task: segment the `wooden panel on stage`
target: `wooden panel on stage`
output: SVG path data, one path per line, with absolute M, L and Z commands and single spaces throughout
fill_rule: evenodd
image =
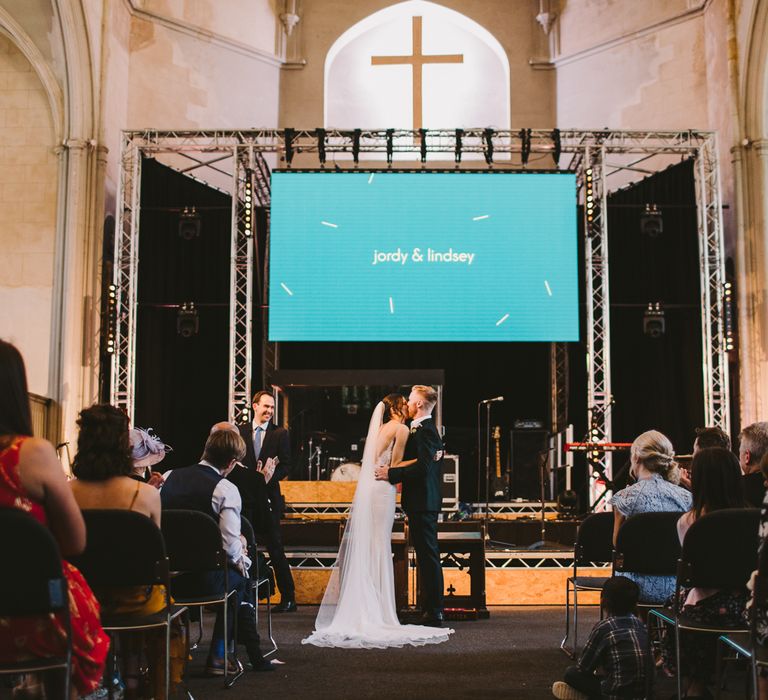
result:
M 306 481 L 293 481 L 283 480 L 279 486 L 287 504 L 296 503 L 351 503 L 357 486 L 357 482 Z

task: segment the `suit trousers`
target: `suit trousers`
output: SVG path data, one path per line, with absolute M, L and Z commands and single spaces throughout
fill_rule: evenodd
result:
M 276 583 L 281 595 L 281 601 L 295 600 L 295 588 L 288 560 L 285 554 L 280 527 L 281 523 L 282 509 L 273 507 L 267 520 L 268 530 L 258 537 L 266 548 L 270 557 L 270 562 L 275 574 Z
M 408 512 L 408 518 L 411 540 L 415 549 L 420 580 L 420 589 L 423 611 L 430 614 L 443 611 L 443 594 L 444 588 L 442 567 L 440 559 L 437 535 L 437 526 L 438 512 L 434 511 Z

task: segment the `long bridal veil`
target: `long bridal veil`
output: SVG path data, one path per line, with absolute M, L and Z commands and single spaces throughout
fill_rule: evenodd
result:
M 395 609 L 394 583 L 391 546 L 391 533 L 395 507 L 394 489 L 388 482 L 376 482 L 374 475 L 377 458 L 377 445 L 386 406 L 380 402 L 373 411 L 365 444 L 361 472 L 336 561 L 317 616 L 315 631 L 302 643 L 315 645 L 355 648 L 383 648 L 392 646 L 419 645 L 446 641 L 452 630 L 400 624 Z M 390 463 L 391 446 L 378 458 Z

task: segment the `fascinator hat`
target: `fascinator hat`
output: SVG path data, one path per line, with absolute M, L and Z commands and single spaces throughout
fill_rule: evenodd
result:
M 132 428 L 129 436 L 132 453 L 132 458 L 134 467 L 150 467 L 158 463 L 163 460 L 167 452 L 172 451 L 171 447 L 165 444 L 153 433 L 152 429 Z

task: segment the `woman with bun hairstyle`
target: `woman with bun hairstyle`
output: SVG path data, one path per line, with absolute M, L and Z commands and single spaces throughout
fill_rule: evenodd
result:
M 653 512 L 686 512 L 692 507 L 691 493 L 678 485 L 680 474 L 671 442 L 664 434 L 653 429 L 640 434 L 632 444 L 630 455 L 630 475 L 636 479 L 635 483 L 616 493 L 609 501 L 614 510 L 614 545 L 620 528 L 626 518 L 640 513 Z M 627 577 L 636 582 L 640 590 L 639 602 L 663 604 L 674 591 L 675 577 L 623 573 Z

